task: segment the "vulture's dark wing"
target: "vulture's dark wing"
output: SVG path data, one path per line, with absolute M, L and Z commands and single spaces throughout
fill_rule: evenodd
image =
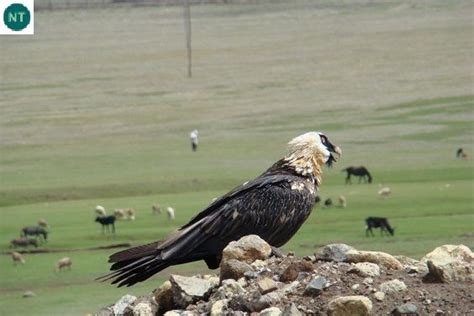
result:
M 309 215 L 314 203 L 314 193 L 304 187 L 304 183 L 309 180 L 297 176 L 286 174 L 264 175 L 238 187 L 217 200 L 169 237 L 162 241 L 129 249 L 115 254 L 110 257 L 109 261 L 114 263 L 110 269 L 117 270 L 108 275 L 121 285 L 131 285 L 137 282 L 142 281 L 159 271 L 171 265 L 204 259 L 210 268 L 217 268 L 219 263 L 222 250 L 230 241 L 236 240 L 248 234 L 256 234 L 274 246 L 280 246 L 287 242 L 299 228 Z M 297 190 L 291 187 L 296 183 L 301 183 Z

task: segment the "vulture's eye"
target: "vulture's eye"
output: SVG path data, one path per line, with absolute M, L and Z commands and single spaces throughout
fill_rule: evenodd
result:
M 325 136 L 321 135 L 320 137 L 321 141 L 322 144 L 326 144 L 326 140 L 327 141 Z

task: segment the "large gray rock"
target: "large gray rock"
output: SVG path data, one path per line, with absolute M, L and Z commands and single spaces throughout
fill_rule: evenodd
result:
M 272 253 L 272 249 L 270 245 L 260 237 L 256 235 L 249 235 L 243 237 L 237 241 L 234 241 L 228 244 L 224 249 L 222 255 L 222 261 L 225 262 L 231 259 L 235 259 L 239 261 L 243 261 L 249 264 L 253 262 L 258 259 L 263 260 L 267 259 Z
M 234 259 L 228 259 L 230 260 L 222 261 L 220 268 L 220 279 L 222 280 L 229 279 L 233 279 L 237 280 L 245 275 L 246 272 L 252 272 L 253 270 L 252 266 L 245 262 Z
M 343 297 L 339 297 L 329 302 L 328 307 L 328 315 L 333 316 L 363 316 L 370 315 L 372 310 L 372 303 L 370 299 L 364 296 L 347 296 Z
M 445 245 L 438 247 L 423 257 L 421 261 L 427 264 L 429 271 L 429 276 L 436 281 L 446 283 L 456 281 L 466 281 L 470 282 L 474 281 L 474 255 L 470 249 L 463 245 Z
M 381 284 L 380 285 L 380 291 L 384 292 L 386 294 L 390 294 L 394 293 L 401 292 L 405 291 L 407 288 L 404 282 L 397 279 L 393 279 L 395 280 L 388 281 Z
M 171 275 L 170 279 L 174 302 L 180 307 L 185 308 L 190 304 L 194 303 L 200 300 L 204 300 L 208 298 L 212 289 L 218 286 L 216 283 L 211 281 L 195 277 L 188 277 L 177 275 Z
M 125 295 L 116 302 L 112 308 L 115 315 L 122 315 L 124 314 L 126 309 L 131 309 L 131 305 L 134 303 L 137 298 L 137 297 L 130 295 L 126 294 L 128 295 Z
M 328 282 L 326 278 L 322 276 L 317 276 L 310 281 L 305 289 L 304 294 L 305 295 L 309 295 L 316 296 L 320 294 L 326 286 L 327 286 Z
M 271 307 L 263 310 L 259 313 L 259 316 L 281 316 L 282 314 L 281 310 L 279 308 L 275 307 Z
M 253 301 L 247 306 L 251 311 L 258 312 L 269 307 L 276 305 L 281 301 L 282 295 L 279 291 L 275 291 L 259 296 L 258 299 L 257 299 Z
M 351 267 L 350 272 L 353 272 L 361 276 L 366 277 L 375 277 L 380 275 L 380 268 L 377 264 L 369 262 L 358 262 L 360 263 L 356 263 Z
M 398 270 L 403 269 L 403 265 L 396 259 L 391 255 L 383 252 L 369 251 L 364 251 L 350 250 L 346 252 L 347 262 L 351 262 L 355 263 L 362 262 L 369 262 L 377 264 L 382 266 L 388 269 Z
M 406 315 L 418 315 L 417 312 L 417 306 L 411 303 L 407 303 L 397 307 L 397 308 L 392 311 L 392 314 L 397 316 Z
M 345 244 L 329 244 L 319 249 L 315 254 L 316 259 L 320 260 L 342 262 L 347 260 L 346 253 L 350 250 L 354 250 L 355 252 L 355 248 Z

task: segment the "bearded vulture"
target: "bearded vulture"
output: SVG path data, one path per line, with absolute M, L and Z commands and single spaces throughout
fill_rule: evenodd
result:
M 333 154 L 341 155 L 340 148 L 332 144 L 324 134 L 319 132 L 309 132 L 295 138 L 288 143 L 288 153 L 257 178 L 244 183 L 217 199 L 174 233 L 162 240 L 121 251 L 110 256 L 109 260 L 112 272 L 100 278 L 102 280 L 113 280 L 111 284 L 116 284 L 120 287 L 125 285 L 130 286 L 143 281 L 160 271 L 170 266 L 201 260 L 204 260 L 210 269 L 219 268 L 222 252 L 228 243 L 250 234 L 256 234 L 274 247 L 281 247 L 295 234 L 311 213 L 315 200 L 316 192 L 321 181 L 322 165 L 330 165 L 337 160 Z

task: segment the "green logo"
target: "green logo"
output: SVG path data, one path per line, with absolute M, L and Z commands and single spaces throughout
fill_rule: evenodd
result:
M 30 22 L 31 16 L 29 10 L 23 5 L 18 3 L 14 3 L 7 7 L 4 12 L 3 17 L 4 24 L 10 29 L 14 31 L 20 31 L 27 27 Z

